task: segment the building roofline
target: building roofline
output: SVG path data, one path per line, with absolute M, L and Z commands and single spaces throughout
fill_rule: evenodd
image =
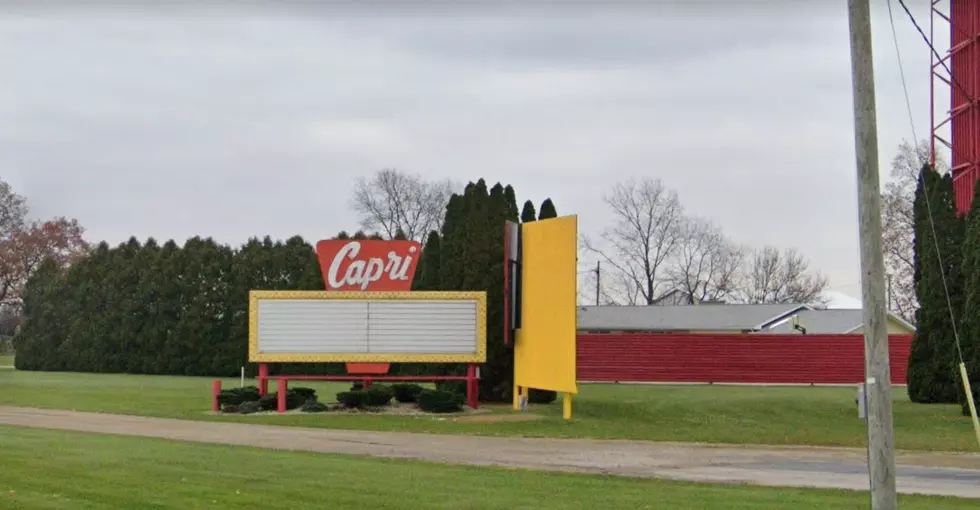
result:
M 781 321 L 803 310 L 814 310 L 813 306 L 805 305 L 799 305 L 767 320 L 757 325 L 752 329 L 756 330 L 762 330 L 776 322 Z

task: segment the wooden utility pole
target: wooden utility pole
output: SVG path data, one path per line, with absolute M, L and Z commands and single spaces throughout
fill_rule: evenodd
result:
M 601 287 L 600 282 L 600 278 L 601 274 L 600 269 L 600 261 L 597 261 L 595 271 L 596 276 L 595 299 L 595 305 L 598 306 L 600 305 L 600 291 Z
M 848 0 L 855 132 L 855 143 L 858 183 L 860 239 L 865 350 L 869 473 L 872 510 L 892 510 L 897 508 L 890 365 L 886 321 L 887 315 L 885 299 L 886 289 L 883 255 L 880 204 L 877 130 L 870 11 L 870 0 Z

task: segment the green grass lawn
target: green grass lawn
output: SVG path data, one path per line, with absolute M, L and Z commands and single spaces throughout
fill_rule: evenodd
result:
M 0 355 L 0 367 L 12 367 L 14 363 L 14 357 L 11 355 Z
M 186 509 L 190 508 L 391 509 L 636 509 L 763 509 L 826 510 L 867 507 L 868 494 L 855 492 L 712 485 L 457 466 L 317 454 L 275 452 L 250 448 L 180 443 L 162 440 L 29 429 L 0 426 L 0 449 L 3 461 L 0 477 L 0 507 L 15 509 Z M 901 497 L 902 509 L 974 509 L 977 502 L 949 498 Z
M 52 373 L 0 370 L 0 405 L 8 405 L 215 421 L 219 420 L 327 428 L 538 437 L 578 437 L 744 444 L 865 446 L 866 424 L 857 418 L 853 388 L 784 388 L 693 386 L 583 385 L 575 402 L 574 419 L 570 422 L 561 421 L 561 405 L 532 406 L 530 412 L 544 416 L 538 421 L 483 423 L 462 423 L 447 419 L 337 413 L 275 416 L 213 416 L 210 412 L 211 379 L 180 377 Z M 977 451 L 970 419 L 961 416 L 957 405 L 912 405 L 902 390 L 896 387 L 895 420 L 897 448 L 908 450 Z M 332 400 L 336 392 L 349 388 L 347 384 L 312 383 L 323 401 Z M 493 406 L 495 413 L 510 413 L 509 406 Z M 238 380 L 225 380 L 225 387 L 238 386 Z

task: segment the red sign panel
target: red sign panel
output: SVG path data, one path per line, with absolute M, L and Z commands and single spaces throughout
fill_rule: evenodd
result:
M 316 252 L 326 289 L 332 291 L 389 291 L 393 292 L 410 291 L 421 252 L 421 244 L 415 241 L 399 240 L 386 241 L 382 240 L 325 240 L 317 243 Z M 349 374 L 374 375 L 387 374 L 389 367 L 388 363 L 347 363 L 347 370 Z
M 345 291 L 410 291 L 421 252 L 421 244 L 415 241 L 351 240 L 325 240 L 317 243 L 316 250 L 326 290 Z

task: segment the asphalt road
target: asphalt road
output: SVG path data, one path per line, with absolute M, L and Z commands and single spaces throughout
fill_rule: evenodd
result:
M 868 482 L 864 450 L 839 448 L 713 446 L 626 441 L 508 438 L 349 431 L 232 423 L 205 422 L 0 406 L 0 424 L 63 430 L 158 438 L 191 442 L 247 446 L 283 450 L 385 457 L 459 464 L 667 479 L 702 482 L 867 490 Z M 899 453 L 898 486 L 900 492 L 980 499 L 980 454 L 924 453 Z

